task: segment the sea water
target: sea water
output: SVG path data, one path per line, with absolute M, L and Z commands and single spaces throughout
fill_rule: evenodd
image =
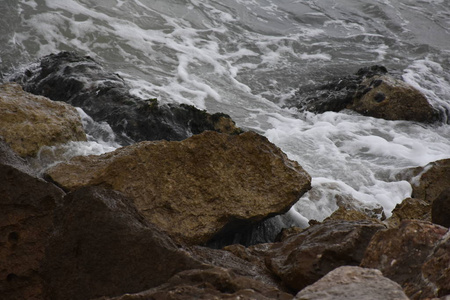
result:
M 312 189 L 301 198 L 288 214 L 299 226 L 306 226 L 309 219 L 322 220 L 337 209 L 337 198 L 352 201 L 354 206 L 369 209 L 381 205 L 388 217 L 397 203 L 411 195 L 411 185 L 397 176 L 409 168 L 425 165 L 436 160 L 450 157 L 450 128 L 448 124 L 426 125 L 404 121 L 389 121 L 361 116 L 350 111 L 315 114 L 286 108 L 285 103 L 300 86 L 355 72 L 362 67 L 380 63 L 424 93 L 437 109 L 447 112 L 450 108 L 450 6 L 447 0 L 339 0 L 63 0 L 1 0 L 0 5 L 0 71 L 3 80 L 23 66 L 36 61 L 42 56 L 61 51 L 73 51 L 93 57 L 111 71 L 120 74 L 132 88 L 132 93 L 143 98 L 156 98 L 163 103 L 186 103 L 211 112 L 224 112 L 230 115 L 240 127 L 263 134 L 312 175 Z M 69 143 L 65 152 L 68 156 L 104 153 L 119 147 L 107 124 L 96 124 L 80 110 L 89 133 L 89 143 Z

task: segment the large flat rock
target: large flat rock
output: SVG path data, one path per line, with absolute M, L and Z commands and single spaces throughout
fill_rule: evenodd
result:
M 264 137 L 252 132 L 234 136 L 212 132 L 206 132 L 180 142 L 144 142 L 121 148 L 113 152 L 99 156 L 77 157 L 67 163 L 60 164 L 47 171 L 47 176 L 67 191 L 71 191 L 83 186 L 102 185 L 120 191 L 134 200 L 137 207 L 149 221 L 166 231 L 176 241 L 191 244 L 203 244 L 219 233 L 235 230 L 246 224 L 260 221 L 268 217 L 286 212 L 310 187 L 311 178 L 296 162 L 289 160 L 283 152 Z

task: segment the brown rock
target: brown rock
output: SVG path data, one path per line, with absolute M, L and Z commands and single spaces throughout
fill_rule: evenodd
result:
M 194 300 L 199 299 L 233 299 L 250 300 L 259 299 L 264 300 L 273 299 L 288 300 L 292 299 L 292 295 L 280 291 L 255 280 L 251 278 L 237 275 L 232 271 L 222 268 L 216 267 L 204 270 L 191 270 L 182 272 L 176 275 L 165 284 L 156 288 L 136 294 L 122 296 L 112 299 L 119 300 L 146 299 L 160 300 L 159 299 L 187 300 L 190 299 Z
M 86 141 L 86 136 L 82 127 L 80 116 L 75 109 L 69 105 L 61 102 L 55 102 L 43 97 L 37 96 L 24 92 L 20 86 L 15 84 L 4 84 L 0 86 L 0 134 L 5 140 L 21 157 L 34 156 L 43 145 L 50 146 L 71 141 Z
M 432 206 L 432 222 L 439 225 L 449 228 L 450 226 L 450 188 L 448 188 L 445 190 L 433 201 Z
M 450 159 L 438 160 L 440 161 L 433 162 L 424 167 L 418 168 L 412 171 L 416 176 L 411 179 L 413 188 L 412 197 L 422 199 L 428 203 L 432 203 L 443 191 L 449 187 L 450 183 Z
M 342 300 L 358 300 L 362 299 L 379 300 L 407 300 L 409 299 L 398 284 L 383 276 L 379 270 L 348 266 L 342 266 L 330 272 L 325 276 L 314 284 L 307 287 L 298 293 L 294 299 L 301 300 L 321 300 L 325 299 Z
M 438 113 L 429 103 L 425 96 L 415 88 L 407 84 L 388 75 L 375 75 L 362 82 L 360 88 L 371 89 L 360 97 L 355 97 L 353 103 L 348 107 L 361 114 L 389 120 L 407 120 L 421 122 L 434 122 L 439 118 Z
M 396 227 L 400 225 L 403 220 L 409 220 L 413 219 L 425 221 L 431 221 L 431 205 L 423 200 L 416 198 L 407 198 L 400 203 L 396 205 L 396 206 L 392 212 L 392 216 L 385 222 L 391 227 Z
M 137 211 L 132 202 L 117 192 L 96 187 L 88 187 L 76 191 L 65 197 L 63 206 L 57 210 L 55 222 L 55 230 L 48 244 L 42 269 L 46 285 L 47 297 L 51 299 L 90 299 L 102 296 L 114 296 L 142 291 L 162 284 L 178 272 L 189 269 L 200 269 L 206 266 L 191 256 L 187 251 L 180 249 L 163 233 L 147 222 Z
M 355 210 L 348 210 L 344 207 L 340 207 L 328 217 L 324 220 L 324 222 L 334 220 L 356 221 L 361 220 L 366 220 L 371 219 L 370 217 L 363 213 L 359 211 Z
M 46 243 L 52 231 L 54 211 L 56 206 L 61 202 L 64 193 L 60 189 L 53 185 L 24 172 L 26 168 L 17 158 L 12 157 L 2 149 L 0 155 L 2 163 L 0 163 L 0 283 L 0 294 L 2 299 L 43 299 L 43 286 L 40 266 L 44 256 Z M 14 166 L 19 162 L 21 170 L 3 163 L 5 160 Z M 4 144 L 0 148 L 4 148 Z
M 438 241 L 443 237 L 447 230 L 440 226 L 424 221 L 410 220 L 408 221 L 403 221 L 398 228 L 394 228 L 378 232 L 372 239 L 367 249 L 361 264 L 362 267 L 373 268 L 379 269 L 385 276 L 393 280 L 401 285 L 407 295 L 416 299 L 421 299 L 426 295 L 419 295 L 421 287 L 421 269 L 424 262 L 430 254 Z
M 431 294 L 438 297 L 442 297 L 448 295 L 450 296 L 450 230 L 446 235 L 437 245 L 433 250 L 433 251 L 427 259 L 422 267 L 422 275 L 426 284 L 431 290 Z
M 260 221 L 270 216 L 286 212 L 310 186 L 310 176 L 295 162 L 289 160 L 283 152 L 264 137 L 252 132 L 234 136 L 212 132 L 205 132 L 180 142 L 144 142 L 122 148 L 110 153 L 99 156 L 79 157 L 48 170 L 47 175 L 65 189 L 70 190 L 89 185 L 105 185 L 121 192 L 133 199 L 138 208 L 148 220 L 167 232 L 176 240 L 190 244 L 204 244 L 219 232 L 231 231 L 247 223 Z

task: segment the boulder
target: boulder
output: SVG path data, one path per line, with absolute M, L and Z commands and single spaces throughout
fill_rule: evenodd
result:
M 209 129 L 227 133 L 237 133 L 241 132 L 226 114 L 211 114 L 188 105 L 160 105 L 156 99 L 142 99 L 131 94 L 129 86 L 119 75 L 105 71 L 103 67 L 93 59 L 89 57 L 84 57 L 72 52 L 62 52 L 57 54 L 48 55 L 41 59 L 40 64 L 34 64 L 22 74 L 12 79 L 22 85 L 25 90 L 34 94 L 45 96 L 56 101 L 64 101 L 76 107 L 80 107 L 97 122 L 105 122 L 109 124 L 116 134 L 119 141 L 124 145 L 146 140 L 181 140 Z
M 237 275 L 232 271 L 222 268 L 217 267 L 204 270 L 191 270 L 178 273 L 165 284 L 153 289 L 135 294 L 128 294 L 120 297 L 112 298 L 105 298 L 103 299 L 126 300 L 141 299 L 190 300 L 203 299 L 207 300 L 212 299 L 233 299 L 252 300 L 256 299 L 265 300 L 273 299 L 288 300 L 292 299 L 292 295 L 273 288 L 251 278 Z
M 180 249 L 163 233 L 145 220 L 138 212 L 131 201 L 118 192 L 96 187 L 86 187 L 78 190 L 66 196 L 63 204 L 56 212 L 54 233 L 49 240 L 45 254 L 45 260 L 42 265 L 42 271 L 45 282 L 46 296 L 50 299 L 91 299 L 102 296 L 114 296 L 142 291 L 163 284 L 175 274 L 182 271 L 192 269 L 201 269 L 207 266 L 191 256 L 186 250 Z
M 402 300 L 407 300 L 409 299 L 398 284 L 383 276 L 379 270 L 373 269 L 368 269 L 352 266 L 342 266 L 330 272 L 320 280 L 304 289 L 297 294 L 294 300 L 322 300 L 326 299 L 341 300 L 358 300 L 362 299 L 381 300 L 389 299 Z
M 422 199 L 428 203 L 432 203 L 443 191 L 449 187 L 450 179 L 450 159 L 443 159 L 429 164 L 423 167 L 417 168 L 410 171 L 416 175 L 416 176 L 411 179 L 413 189 L 412 197 Z
M 385 222 L 391 227 L 398 227 L 403 220 L 410 220 L 412 219 L 426 221 L 431 221 L 431 205 L 423 200 L 418 198 L 406 198 L 401 203 L 397 204 L 392 212 L 392 216 Z
M 242 229 L 247 224 L 260 221 L 271 216 L 284 213 L 310 188 L 310 177 L 296 162 L 289 160 L 283 152 L 264 137 L 252 132 L 234 136 L 212 132 L 205 132 L 180 142 L 144 142 L 121 148 L 113 152 L 98 156 L 78 157 L 49 169 L 46 176 L 68 191 L 90 185 L 104 185 L 121 192 L 133 199 L 138 208 L 148 220 L 164 230 L 177 241 L 189 244 L 204 244 L 216 235 Z
M 86 137 L 82 125 L 80 117 L 76 109 L 65 103 L 55 102 L 43 97 L 33 95 L 23 91 L 19 85 L 15 84 L 4 84 L 0 86 L 0 134 L 11 147 L 15 151 L 22 157 L 33 156 L 37 153 L 42 146 L 50 146 L 65 143 L 69 141 L 85 141 Z
M 325 223 L 315 225 L 297 234 L 288 235 L 282 242 L 269 244 L 261 244 L 245 248 L 241 246 L 229 246 L 224 248 L 236 255 L 257 265 L 265 264 L 268 269 L 272 272 L 288 287 L 294 291 L 298 291 L 315 282 L 332 270 L 343 265 L 359 265 L 364 255 L 364 252 L 372 237 L 377 231 L 386 227 L 374 221 L 365 220 L 363 221 L 329 221 Z
M 450 226 L 450 188 L 448 188 L 445 190 L 433 201 L 432 206 L 432 222 L 439 225 L 449 228 Z
M 28 172 L 28 168 L 20 158 L 4 143 L 0 142 L 0 256 L 0 294 L 2 299 L 44 299 L 44 289 L 40 267 L 41 263 L 44 259 L 46 243 L 52 232 L 55 208 L 61 203 L 64 193 L 54 185 L 36 177 Z
M 422 266 L 438 242 L 446 234 L 447 229 L 429 222 L 414 220 L 408 220 L 401 223 L 399 227 L 377 232 L 370 242 L 360 266 L 368 268 L 375 268 L 381 271 L 383 275 L 400 284 L 408 296 L 414 299 L 419 299 L 434 296 L 423 289 L 424 284 L 422 283 L 421 270 Z
M 358 91 L 354 98 L 352 104 L 347 107 L 363 115 L 390 120 L 404 120 L 428 123 L 436 122 L 439 118 L 438 112 L 432 106 L 421 92 L 403 81 L 387 75 L 376 75 L 366 79 L 358 86 L 358 90 L 365 91 L 361 97 L 358 97 Z
M 333 78 L 324 83 L 304 85 L 295 93 L 294 97 L 286 102 L 288 107 L 295 107 L 302 111 L 309 111 L 317 113 L 322 113 L 328 111 L 333 111 L 337 112 L 346 109 L 351 109 L 363 115 L 390 120 L 406 120 L 429 123 L 439 120 L 440 116 L 439 112 L 435 110 L 422 93 L 410 85 L 400 79 L 388 74 L 386 67 L 375 65 L 374 66 L 361 68 L 355 74 Z
M 422 267 L 422 277 L 425 284 L 424 285 L 429 287 L 432 295 L 439 297 L 443 297 L 447 295 L 450 297 L 450 230 L 441 240 L 436 246 L 425 262 Z

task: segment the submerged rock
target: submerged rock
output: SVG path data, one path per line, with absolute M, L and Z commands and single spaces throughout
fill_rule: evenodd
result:
M 367 249 L 361 264 L 362 267 L 379 269 L 385 276 L 393 280 L 401 285 L 408 296 L 414 299 L 421 299 L 436 296 L 427 286 L 422 280 L 422 266 L 432 252 L 436 245 L 443 237 L 446 233 L 447 229 L 429 222 L 411 220 L 407 221 L 403 221 L 399 227 L 377 232 L 372 239 Z M 448 274 L 449 265 L 441 264 L 435 274 Z
M 286 102 L 289 107 L 296 107 L 303 112 L 304 110 L 318 113 L 322 113 L 328 111 L 333 111 L 337 112 L 346 109 L 351 109 L 363 115 L 392 120 L 406 120 L 429 123 L 439 120 L 439 113 L 428 102 L 425 96 L 419 91 L 405 82 L 390 75 L 385 67 L 376 65 L 369 67 L 362 68 L 355 74 L 337 78 L 324 83 L 303 86 L 296 92 L 294 97 Z
M 71 191 L 83 186 L 94 185 L 103 185 L 122 192 L 133 199 L 138 208 L 148 220 L 168 232 L 175 240 L 189 244 L 204 244 L 216 235 L 239 230 L 244 226 L 287 211 L 310 187 L 311 178 L 296 162 L 289 160 L 283 152 L 264 137 L 252 132 L 234 136 L 212 132 L 205 132 L 180 142 L 144 142 L 121 148 L 113 152 L 98 156 L 78 157 L 49 169 L 46 173 L 48 177 L 66 190 Z
M 374 269 L 368 269 L 352 266 L 342 266 L 330 272 L 320 280 L 304 289 L 297 294 L 294 300 L 322 300 L 326 299 L 339 300 L 358 300 L 362 299 L 379 300 L 395 299 L 396 300 L 410 300 L 403 291 L 400 285 L 382 275 L 381 271 Z
M 36 96 L 23 91 L 19 85 L 15 84 L 4 84 L 0 86 L 0 134 L 11 147 L 22 157 L 35 156 L 42 146 L 51 146 L 68 142 L 69 141 L 85 141 L 86 137 L 82 125 L 80 117 L 75 108 L 67 104 L 53 101 L 41 96 Z
M 118 136 L 119 140 L 124 144 L 147 140 L 180 140 L 207 130 L 214 130 L 226 133 L 236 133 L 240 132 L 230 117 L 224 114 L 211 114 L 188 105 L 160 105 L 156 99 L 144 100 L 132 95 L 129 87 L 119 75 L 105 71 L 102 66 L 90 57 L 83 57 L 71 52 L 63 52 L 43 57 L 38 66 L 31 68 L 12 79 L 22 85 L 26 91 L 39 95 L 45 96 L 56 101 L 63 101 L 82 109 L 97 122 L 107 122 Z

